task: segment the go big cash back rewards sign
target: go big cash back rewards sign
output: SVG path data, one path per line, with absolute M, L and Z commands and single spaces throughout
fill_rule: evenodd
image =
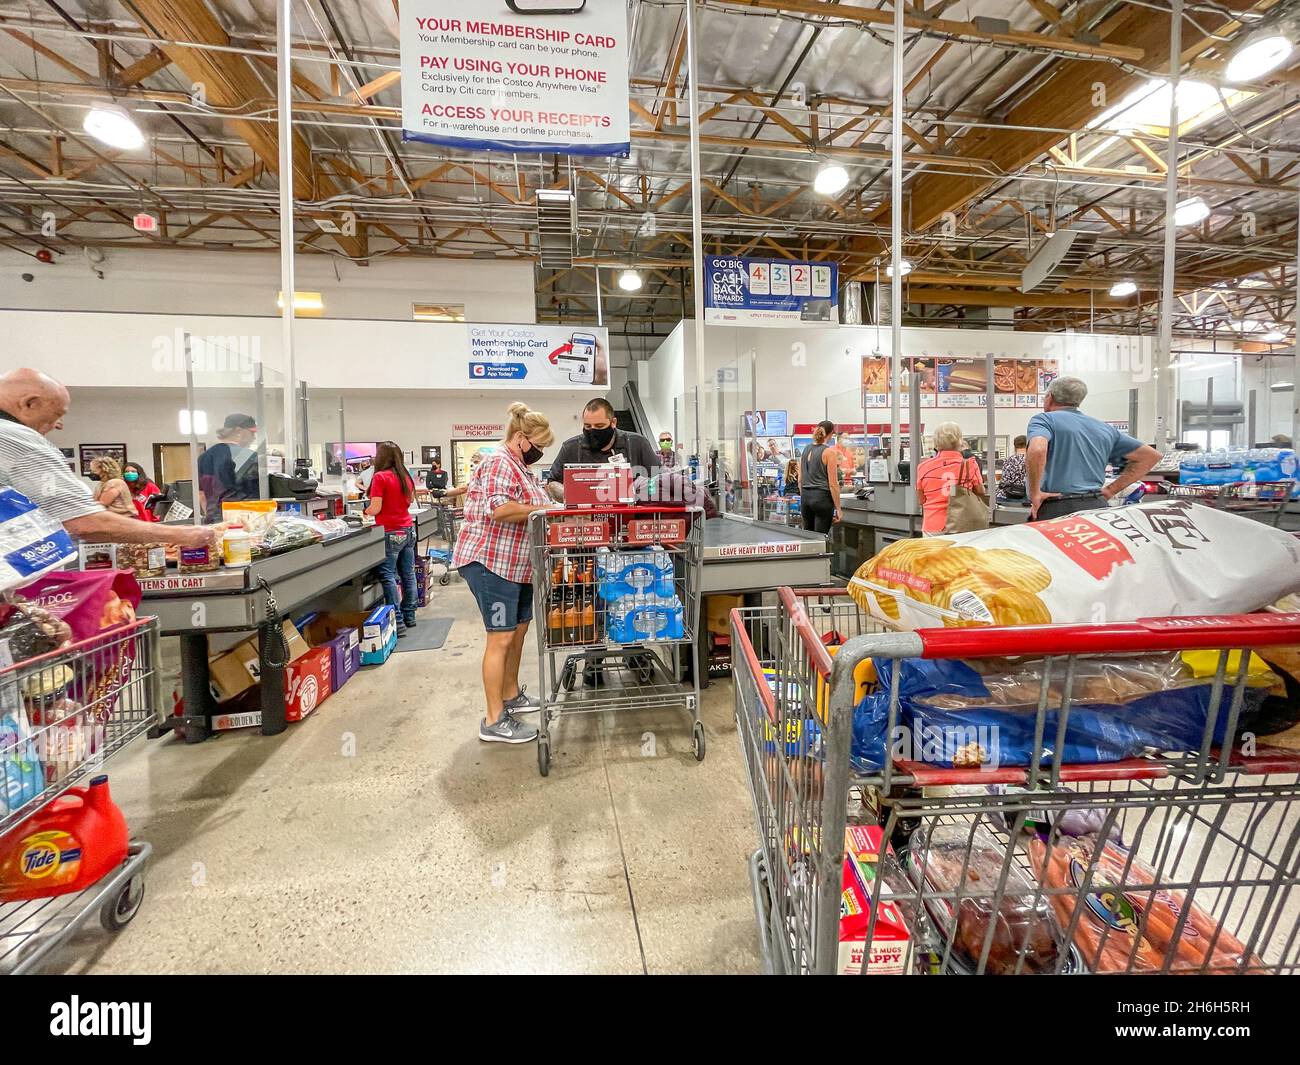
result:
M 400 11 L 403 138 L 481 150 L 539 150 L 575 155 L 627 155 L 630 141 L 629 120 L 626 4 L 620 0 L 403 0 Z

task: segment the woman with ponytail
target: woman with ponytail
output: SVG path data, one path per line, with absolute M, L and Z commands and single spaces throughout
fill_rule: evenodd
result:
M 833 422 L 825 419 L 814 427 L 814 443 L 806 448 L 800 457 L 799 467 L 800 505 L 804 529 L 824 534 L 829 533 L 833 523 L 839 522 L 841 517 L 839 455 L 828 442 L 833 442 L 836 430 Z
M 369 490 L 370 502 L 367 511 L 385 531 L 386 558 L 378 567 L 386 603 L 392 606 L 397 614 L 397 635 L 402 638 L 408 629 L 415 627 L 418 595 L 415 573 L 415 532 L 409 508 L 415 492 L 414 481 L 404 463 L 401 451 L 393 441 L 383 441 L 378 444 L 373 465 L 374 471 Z M 397 591 L 400 577 L 401 594 Z
M 482 666 L 487 711 L 479 727 L 479 740 L 517 744 L 536 740 L 538 730 L 516 719 L 513 713 L 533 710 L 541 704 L 527 696 L 517 680 L 525 638 L 533 613 L 532 569 L 529 550 L 528 519 L 536 511 L 549 509 L 549 497 L 530 469 L 555 439 L 546 416 L 517 401 L 509 406 L 506 435 L 500 445 L 477 467 L 469 482 L 464 504 L 464 521 L 454 547 L 452 561 L 473 592 L 483 618 L 487 636 Z

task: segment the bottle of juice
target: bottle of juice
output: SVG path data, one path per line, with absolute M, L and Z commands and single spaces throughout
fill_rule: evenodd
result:
M 549 643 L 553 646 L 557 646 L 565 642 L 564 635 L 564 606 L 561 593 L 557 592 L 553 593 L 547 622 Z
M 571 588 L 566 592 L 566 598 L 564 610 L 564 643 L 569 644 L 576 644 L 580 642 L 581 632 L 581 614 L 575 590 Z
M 596 642 L 596 631 L 594 597 L 594 590 L 588 585 L 584 590 L 584 603 L 582 609 L 582 631 L 583 643 L 592 644 Z

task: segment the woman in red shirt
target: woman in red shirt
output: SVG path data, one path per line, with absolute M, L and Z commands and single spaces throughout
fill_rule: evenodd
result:
M 385 531 L 386 559 L 378 568 L 387 603 L 393 606 L 397 614 L 397 637 L 404 636 L 407 629 L 415 627 L 418 596 L 415 573 L 415 533 L 409 507 L 415 492 L 414 481 L 404 464 L 400 449 L 390 440 L 378 444 L 373 465 L 374 473 L 370 486 L 370 504 L 366 511 Z M 398 584 L 399 576 L 401 581 L 401 595 L 399 601 Z
M 916 492 L 923 509 L 923 534 L 928 537 L 942 534 L 947 526 L 949 500 L 954 489 L 959 486 L 966 488 L 987 504 L 988 500 L 979 464 L 974 457 L 966 458 L 963 453 L 963 442 L 962 430 L 955 422 L 945 422 L 936 427 L 934 434 L 935 455 L 919 464 L 915 477 Z
M 160 488 L 148 475 L 140 464 L 128 461 L 124 466 L 123 478 L 130 491 L 140 517 L 145 521 L 157 522 L 162 520 L 146 507 L 149 500 L 163 493 Z

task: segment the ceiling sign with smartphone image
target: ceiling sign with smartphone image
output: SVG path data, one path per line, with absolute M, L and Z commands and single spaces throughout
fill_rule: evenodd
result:
M 626 3 L 616 0 L 402 0 L 399 17 L 403 139 L 449 145 L 471 150 L 542 151 L 581 156 L 627 156 L 630 145 Z
M 471 387 L 503 387 L 549 389 L 607 389 L 609 385 L 608 333 L 605 328 L 514 325 L 473 325 L 468 327 L 469 352 L 467 385 Z

